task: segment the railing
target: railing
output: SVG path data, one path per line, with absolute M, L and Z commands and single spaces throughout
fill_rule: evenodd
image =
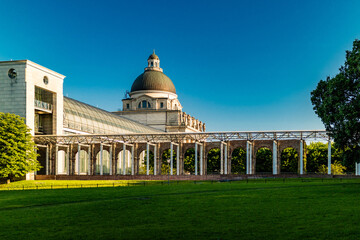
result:
M 40 109 L 52 112 L 52 104 L 48 103 L 35 99 L 34 101 L 35 107 Z

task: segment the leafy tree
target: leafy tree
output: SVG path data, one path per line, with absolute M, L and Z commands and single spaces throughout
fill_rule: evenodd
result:
M 146 168 L 147 162 L 147 150 L 145 150 L 145 154 L 143 160 L 142 158 L 142 163 L 140 167 L 139 168 L 139 174 L 146 174 L 147 166 Z M 154 172 L 154 154 L 150 149 L 149 154 L 149 173 L 151 176 Z
M 315 112 L 321 119 L 330 135 L 334 140 L 336 144 L 344 150 L 348 148 L 347 157 L 345 161 L 360 161 L 360 40 L 354 40 L 352 51 L 346 51 L 346 58 L 344 66 L 340 66 L 339 73 L 334 77 L 328 76 L 326 80 L 320 80 L 315 90 L 311 92 L 311 99 Z
M 231 165 L 231 172 L 235 174 L 238 173 L 245 173 L 246 171 L 246 152 L 244 149 L 240 148 L 235 148 L 232 154 Z
M 35 145 L 30 134 L 30 130 L 25 123 L 24 119 L 14 114 L 6 113 L 0 113 L 0 177 L 8 179 L 8 182 L 16 178 L 23 176 L 27 173 L 40 170 L 41 167 L 39 163 L 36 159 L 37 155 L 35 149 Z
M 213 148 L 208 152 L 207 167 L 207 172 L 210 173 L 220 173 L 220 149 L 218 148 Z
M 327 166 L 328 156 L 328 145 L 324 143 L 320 142 L 311 142 L 307 147 L 307 164 L 306 168 L 308 173 L 312 173 L 317 172 L 320 166 L 323 165 Z M 341 163 L 343 162 L 343 151 L 340 149 L 335 147 L 335 144 L 331 144 L 331 157 L 333 162 L 337 161 Z
M 190 148 L 185 152 L 184 159 L 184 168 L 185 172 L 190 173 L 194 173 L 195 171 L 195 150 L 194 148 Z M 198 151 L 198 159 L 200 159 L 200 154 Z M 198 162 L 198 170 L 199 168 L 199 160 Z
M 297 173 L 298 169 L 298 154 L 296 150 L 292 148 L 285 148 L 281 153 L 281 164 L 280 168 L 281 172 Z
M 266 172 L 272 172 L 272 152 L 270 149 L 266 148 L 260 148 L 256 153 L 256 171 L 257 173 Z
M 170 165 L 167 160 L 171 158 L 171 151 L 172 150 L 168 149 L 164 151 L 162 155 L 161 173 L 161 174 L 165 175 L 168 174 L 168 173 L 170 169 Z M 176 153 L 177 155 L 176 151 L 173 151 L 173 174 L 176 174 L 176 165 L 177 167 L 176 160 Z
M 342 175 L 346 174 L 344 172 L 346 169 L 346 167 L 342 165 L 339 161 L 333 161 L 335 162 L 331 164 L 331 174 L 336 175 Z M 327 174 L 328 169 L 327 165 L 320 165 L 317 172 L 323 174 Z

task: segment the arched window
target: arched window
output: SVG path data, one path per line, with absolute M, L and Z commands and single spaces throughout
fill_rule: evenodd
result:
M 144 100 L 140 103 L 139 104 L 138 108 L 144 108 L 142 109 L 151 108 L 151 105 L 148 101 Z
M 139 102 L 138 107 L 140 110 L 141 106 L 141 102 Z

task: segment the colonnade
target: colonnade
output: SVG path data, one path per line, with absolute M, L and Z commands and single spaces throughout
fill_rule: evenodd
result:
M 272 175 L 281 174 L 280 169 L 280 156 L 282 151 L 286 148 L 290 147 L 295 149 L 299 154 L 299 169 L 298 173 L 302 175 L 306 173 L 306 169 L 304 169 L 305 141 L 303 140 L 289 139 L 291 140 L 234 140 L 206 142 L 208 141 L 178 142 L 109 142 L 92 143 L 88 144 L 79 142 L 61 143 L 62 144 L 50 142 L 46 144 L 40 143 L 37 144 L 40 156 L 39 159 L 44 168 L 37 174 L 48 175 L 106 175 L 138 175 L 141 163 L 140 153 L 146 150 L 145 162 L 146 168 L 146 175 L 156 175 L 161 174 L 161 157 L 164 151 L 170 149 L 170 159 L 167 159 L 169 166 L 171 175 L 173 175 L 174 165 L 174 152 L 176 152 L 176 175 L 185 175 L 184 166 L 184 155 L 187 150 L 193 148 L 195 152 L 195 168 L 194 175 L 207 175 L 207 156 L 210 150 L 214 148 L 220 148 L 220 174 L 232 174 L 231 159 L 232 153 L 235 149 L 240 147 L 246 151 L 246 174 L 251 175 L 256 174 L 255 170 L 256 162 L 256 154 L 257 150 L 264 147 L 269 148 L 272 152 Z M 80 172 L 80 155 L 81 151 L 86 151 L 86 172 Z M 331 175 L 331 142 L 329 139 L 328 144 L 328 174 Z M 60 154 L 66 168 L 61 168 L 65 171 L 59 171 L 59 158 Z M 131 153 L 130 163 L 128 166 L 125 160 L 127 151 Z M 356 174 L 360 176 L 360 165 L 356 163 Z M 153 151 L 154 158 L 150 160 L 150 151 Z M 150 172 L 150 162 L 153 162 L 153 168 Z M 122 155 L 122 162 L 120 167 L 120 152 Z M 108 157 L 104 160 L 104 152 L 106 152 Z M 103 168 L 106 161 L 108 168 Z

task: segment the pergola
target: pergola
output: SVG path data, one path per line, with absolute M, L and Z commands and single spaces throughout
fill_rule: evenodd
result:
M 103 175 L 102 167 L 100 168 L 100 172 L 95 173 L 95 162 L 98 161 L 101 167 L 103 163 L 103 153 L 105 147 L 109 153 L 110 157 L 109 175 L 138 175 L 139 153 L 147 149 L 146 160 L 146 175 L 149 175 L 149 154 L 150 146 L 154 151 L 154 175 L 160 174 L 161 165 L 159 157 L 164 149 L 171 149 L 170 158 L 171 174 L 173 174 L 173 154 L 176 150 L 176 175 L 180 175 L 184 174 L 182 163 L 184 152 L 191 147 L 195 149 L 195 175 L 206 175 L 206 153 L 212 148 L 217 147 L 221 149 L 220 174 L 231 174 L 231 155 L 228 153 L 238 147 L 243 147 L 246 151 L 246 174 L 255 174 L 255 164 L 254 157 L 256 150 L 263 146 L 270 148 L 273 154 L 272 174 L 276 175 L 280 173 L 279 154 L 279 150 L 289 147 L 295 148 L 299 153 L 299 174 L 304 174 L 304 147 L 305 141 L 328 141 L 328 174 L 331 174 L 331 139 L 325 130 L 295 130 L 291 131 L 245 131 L 223 132 L 176 133 L 122 134 L 106 134 L 96 135 L 92 134 L 80 135 L 40 135 L 34 136 L 34 140 L 39 149 L 43 149 L 43 155 L 46 175 L 54 175 L 58 174 L 57 170 L 58 152 L 60 148 L 66 150 L 66 159 L 68 168 L 65 174 L 70 175 L 80 174 L 80 151 L 86 149 L 88 153 L 88 166 L 87 175 Z M 131 172 L 126 171 L 125 163 L 123 159 L 120 173 L 116 171 L 117 161 L 117 156 L 122 151 L 122 156 L 125 160 L 125 150 L 131 151 Z M 94 157 L 100 152 L 100 160 Z

